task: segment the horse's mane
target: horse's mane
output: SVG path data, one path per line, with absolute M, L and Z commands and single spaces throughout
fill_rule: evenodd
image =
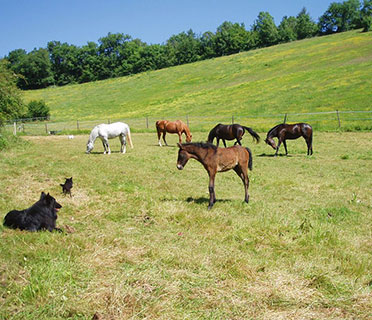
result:
M 270 136 L 273 132 L 277 130 L 279 126 L 283 125 L 283 123 L 279 124 L 270 129 L 268 133 L 267 132 L 267 136 Z
M 184 143 L 181 145 L 186 147 L 189 146 L 194 146 L 199 148 L 208 149 L 212 149 L 216 151 L 217 151 L 217 146 L 214 145 L 210 143 L 206 142 L 193 142 L 189 143 Z

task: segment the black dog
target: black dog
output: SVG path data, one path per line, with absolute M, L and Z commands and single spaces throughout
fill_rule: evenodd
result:
M 56 227 L 57 214 L 58 210 L 63 207 L 50 195 L 42 192 L 39 200 L 33 205 L 29 208 L 21 211 L 15 210 L 10 211 L 4 218 L 4 226 L 6 226 L 15 229 L 19 228 L 20 230 L 37 231 L 43 230 L 45 229 L 51 232 L 55 230 L 62 232 L 62 230 Z
M 62 192 L 66 195 L 68 192 L 70 195 L 70 197 L 72 197 L 71 192 L 71 190 L 73 186 L 72 176 L 71 178 L 66 178 L 66 180 L 64 184 L 60 184 L 61 187 L 62 185 Z

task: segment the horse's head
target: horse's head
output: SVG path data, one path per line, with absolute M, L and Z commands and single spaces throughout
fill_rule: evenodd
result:
M 265 143 L 272 147 L 275 151 L 277 147 L 275 141 L 274 142 L 273 138 L 266 137 L 268 138 L 265 139 Z
M 190 158 L 190 154 L 186 151 L 182 145 L 182 144 L 179 143 L 177 144 L 179 148 L 177 163 L 177 168 L 180 170 L 182 170 Z
M 87 147 L 86 152 L 87 154 L 90 153 L 94 146 L 93 142 L 89 140 L 87 143 Z
M 213 129 L 209 132 L 207 142 L 212 144 L 215 137 L 216 136 L 215 133 L 214 129 Z
M 192 141 L 192 135 L 190 134 L 191 135 L 187 135 L 186 138 L 186 142 L 189 143 Z

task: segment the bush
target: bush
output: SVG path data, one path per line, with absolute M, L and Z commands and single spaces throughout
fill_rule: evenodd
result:
M 30 118 L 34 118 L 45 117 L 49 120 L 50 115 L 50 111 L 49 108 L 43 100 L 39 100 L 39 101 L 34 100 L 34 101 L 29 102 L 28 106 L 28 110 L 27 117 Z

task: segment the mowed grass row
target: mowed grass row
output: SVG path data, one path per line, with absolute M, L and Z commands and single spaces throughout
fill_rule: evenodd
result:
M 10 210 L 27 208 L 38 199 L 41 191 L 50 192 L 63 205 L 56 224 L 65 229 L 67 224 L 73 232 L 65 234 L 44 232 L 30 233 L 0 227 L 0 319 L 91 319 L 95 313 L 102 319 L 368 319 L 372 317 L 372 239 L 371 235 L 372 141 L 370 133 L 314 133 L 314 156 L 307 157 L 305 142 L 301 139 L 288 142 L 289 156 L 272 157 L 274 151 L 262 142 L 256 146 L 247 135 L 242 141 L 253 151 L 253 170 L 250 174 L 250 203 L 245 205 L 243 184 L 233 171 L 217 174 L 216 183 L 217 204 L 208 212 L 208 177 L 203 167 L 191 159 L 183 171 L 176 170 L 177 135 L 168 136 L 169 147 L 158 147 L 156 134 L 136 133 L 132 135 L 134 146 L 124 155 L 114 152 L 110 156 L 102 154 L 102 146 L 97 140 L 93 154 L 84 154 L 87 136 L 78 136 L 71 140 L 65 136 L 21 138 L 27 141 L 0 153 L 0 210 L 2 217 Z M 59 184 L 72 175 L 74 180 L 73 197 L 63 196 Z M 194 141 L 206 140 L 206 133 L 194 132 Z M 112 150 L 119 151 L 119 139 L 110 141 Z
M 318 112 L 322 111 L 371 110 L 372 88 L 372 48 L 371 33 L 364 33 L 357 30 L 339 34 L 303 40 L 238 54 L 126 77 L 83 84 L 29 91 L 24 92 L 25 101 L 44 99 L 50 108 L 52 117 L 58 121 L 108 119 L 131 119 L 149 116 L 158 117 L 210 116 L 217 115 L 221 117 L 242 116 L 273 115 L 289 113 Z

